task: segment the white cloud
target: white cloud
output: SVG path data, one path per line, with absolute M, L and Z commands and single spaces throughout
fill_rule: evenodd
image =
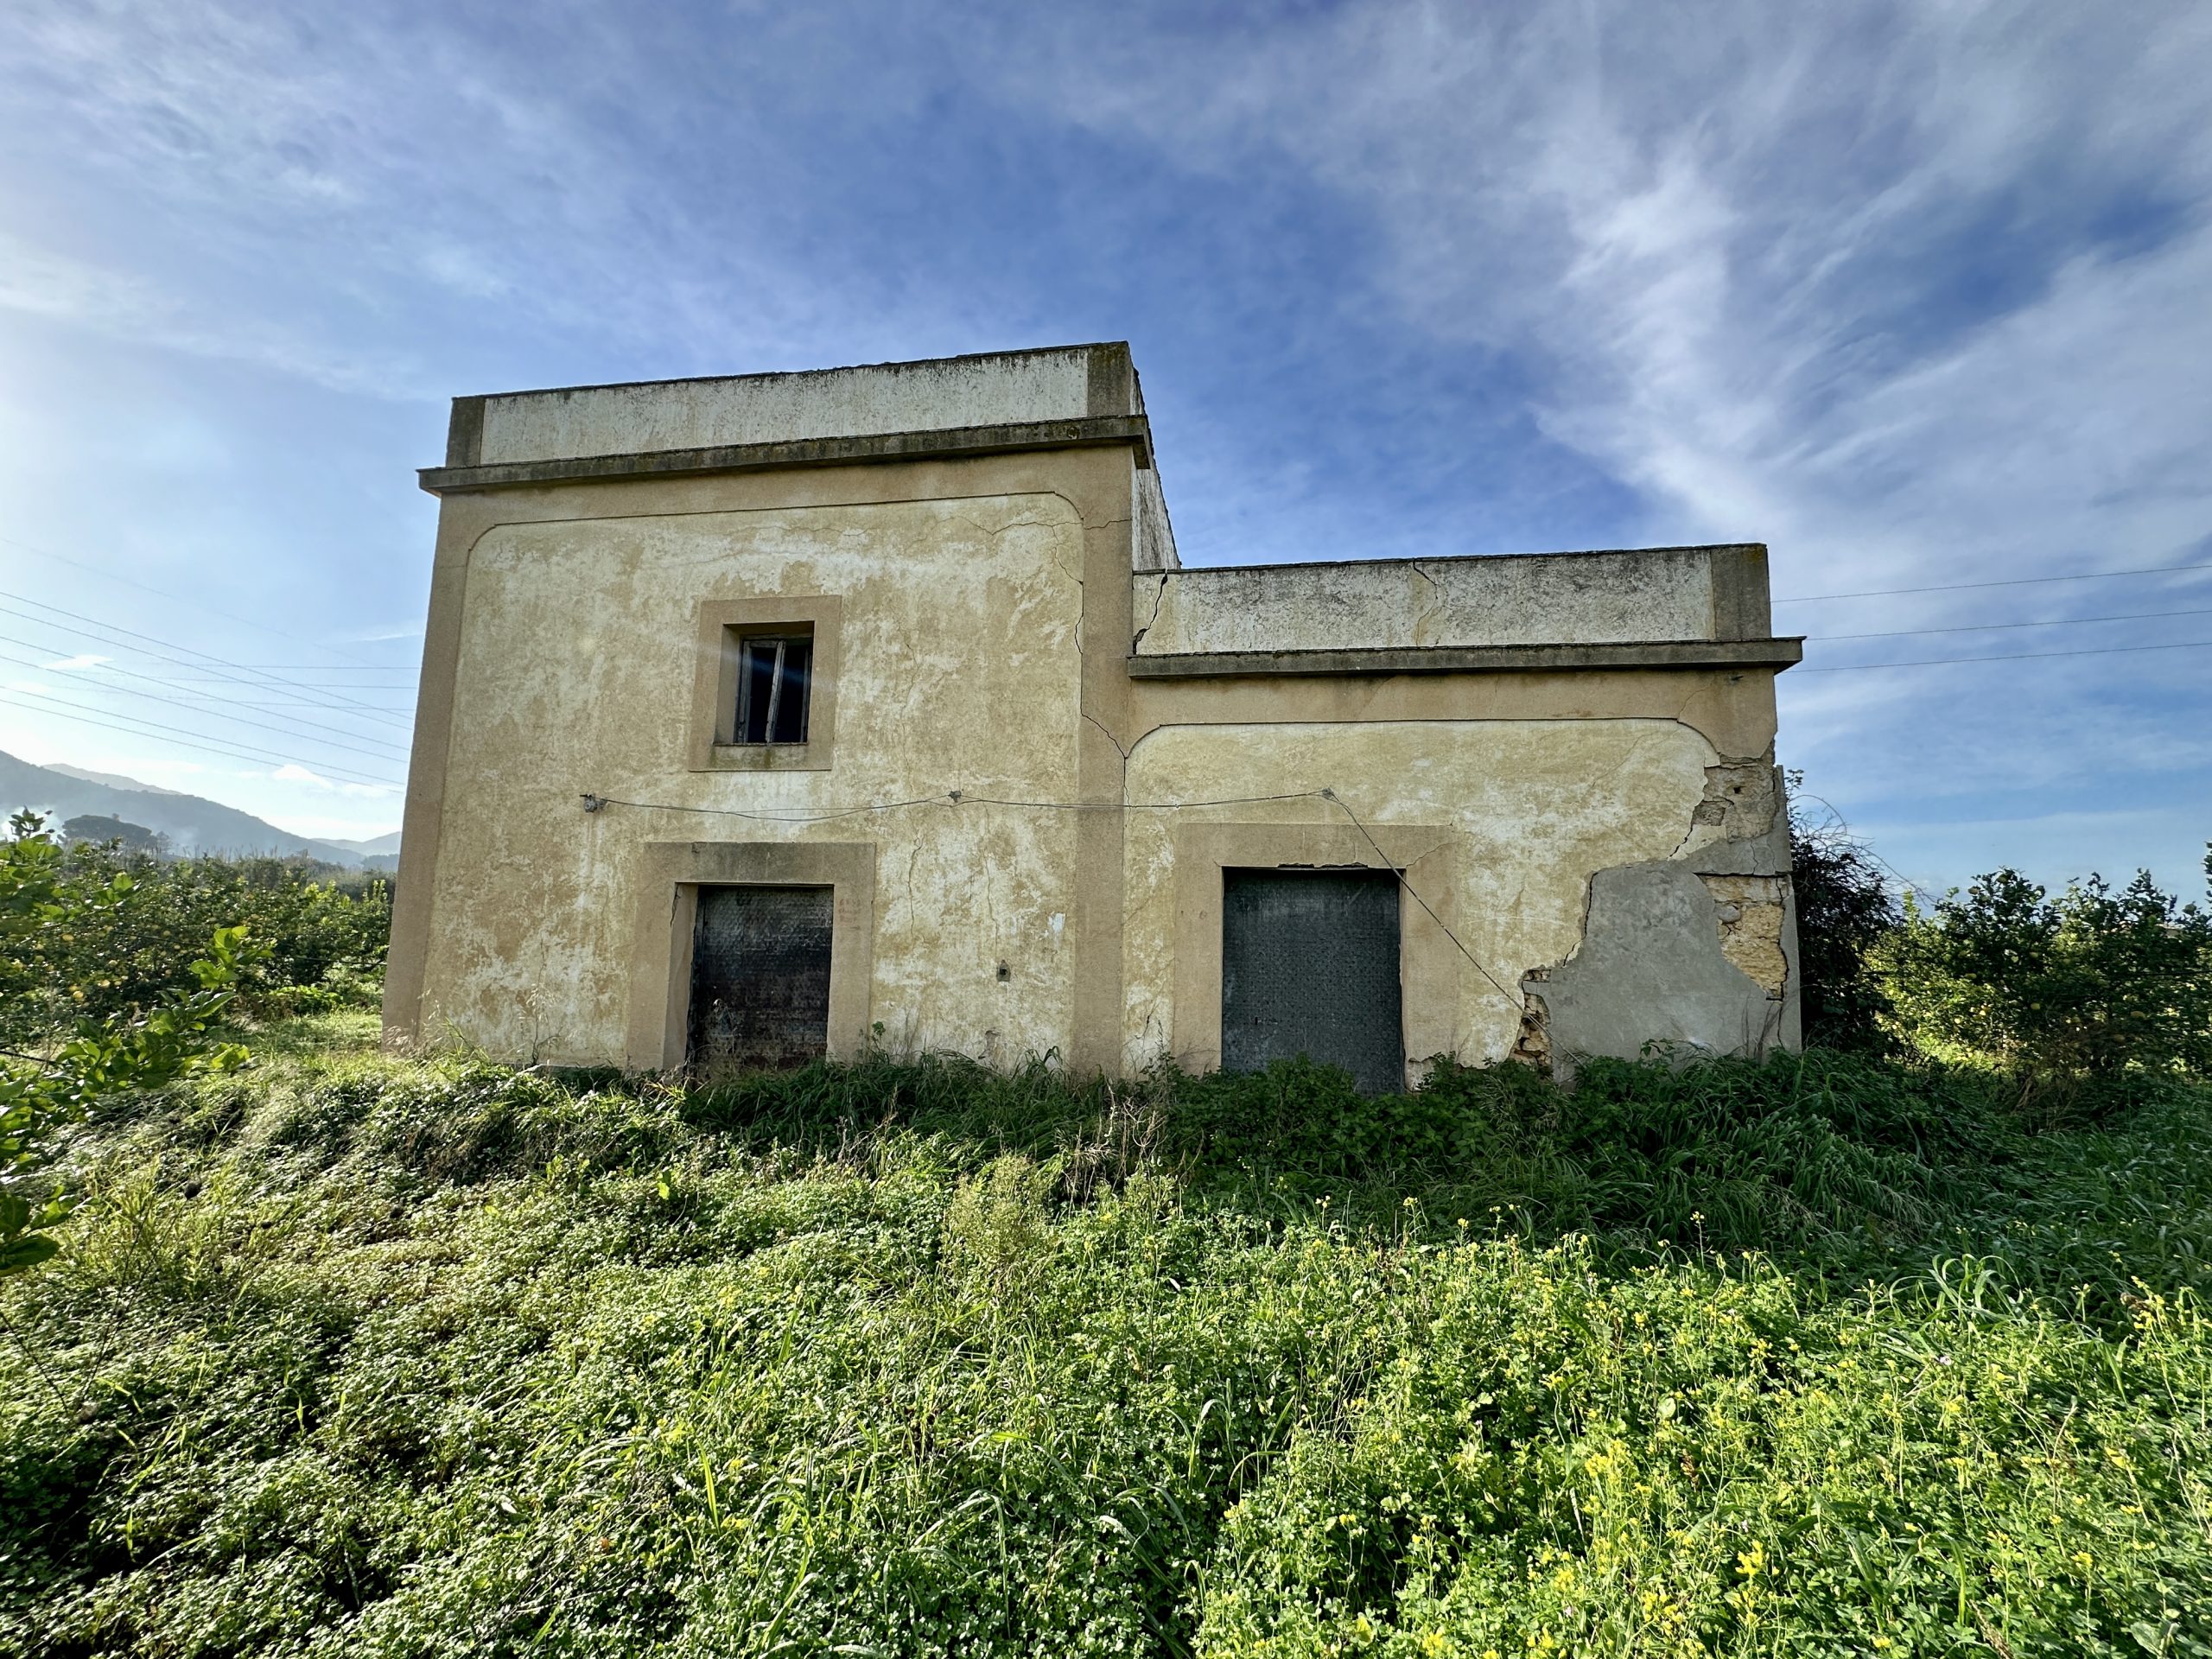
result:
M 266 775 L 276 781 L 304 785 L 317 791 L 361 798 L 381 799 L 394 798 L 404 793 L 401 786 L 342 781 L 327 778 L 298 763 L 286 763 Z
M 79 671 L 93 668 L 111 661 L 110 658 L 98 654 L 86 653 L 42 664 L 43 669 L 53 671 Z

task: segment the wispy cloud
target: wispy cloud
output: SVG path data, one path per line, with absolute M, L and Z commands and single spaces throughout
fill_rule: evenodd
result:
M 94 668 L 111 661 L 111 658 L 99 654 L 84 653 L 64 658 L 41 665 L 44 669 L 51 671 L 81 671 Z
M 1152 67 L 1153 42 L 1067 22 L 1048 82 L 1077 118 L 1230 175 L 1288 161 L 1372 225 L 1375 254 L 1362 273 L 1375 299 L 1440 345 L 1473 346 L 1522 383 L 1541 430 L 1633 488 L 1640 540 L 1767 539 L 1780 592 L 1907 586 L 2181 562 L 2204 549 L 2212 468 L 2212 156 L 2201 89 L 2212 67 L 2212 12 L 2152 7 L 2127 30 L 2065 6 L 1709 7 L 1694 29 L 1664 10 L 1604 3 L 1534 12 L 1411 4 L 1308 13 L 1303 23 L 1218 45 L 1196 40 Z M 2212 766 L 2212 710 L 2199 653 L 2177 652 L 1783 680 L 1787 753 L 1849 798 L 1952 798 L 1968 814 L 2030 792 Z M 2094 589 L 1951 594 L 1781 609 L 1783 627 L 1819 633 L 2083 613 Z M 2171 605 L 2212 601 L 2212 572 L 2107 589 Z M 2044 638 L 2052 647 L 2212 638 L 2159 624 Z M 1815 647 L 1813 661 L 1868 660 L 1884 646 Z M 2122 820 L 2082 814 L 2042 821 L 2082 829 Z

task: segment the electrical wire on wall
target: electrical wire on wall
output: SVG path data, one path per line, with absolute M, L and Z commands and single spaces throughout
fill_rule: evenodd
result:
M 1485 980 L 1517 1012 L 1522 1003 L 1477 956 L 1412 884 L 1405 869 L 1390 859 L 1370 829 L 1332 787 L 1256 796 L 1173 802 L 1053 802 L 985 797 L 955 789 L 938 795 L 806 812 L 780 813 L 637 801 L 587 792 L 581 796 L 583 811 L 594 814 L 612 807 L 734 817 L 753 822 L 810 824 L 929 805 L 953 809 L 967 805 L 988 805 L 1014 809 L 1066 811 L 1167 811 L 1313 800 L 1327 803 L 1344 813 L 1402 888 Z

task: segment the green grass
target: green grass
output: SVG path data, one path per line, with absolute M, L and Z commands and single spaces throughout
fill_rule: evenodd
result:
M 877 1060 L 697 1092 L 370 1053 L 370 1022 L 338 1014 L 270 1033 L 257 1072 L 143 1103 L 87 1128 L 98 1194 L 45 1270 L 1 1291 L 0 1650 L 29 1655 L 1091 1653 L 2198 1654 L 2212 1651 L 2212 1340 L 2199 1300 L 2212 1231 L 2212 1099 L 2185 1088 L 2142 1089 L 2094 1123 L 2031 1133 L 1972 1078 L 1825 1056 L 1688 1069 L 1598 1065 L 1571 1100 L 1522 1071 L 1445 1072 L 1419 1096 L 1365 1103 L 1316 1070 L 1073 1090 L 1052 1073 Z

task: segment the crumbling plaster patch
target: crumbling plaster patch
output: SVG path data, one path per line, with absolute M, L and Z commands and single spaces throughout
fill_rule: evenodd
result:
M 1712 1053 L 1760 1052 L 1779 1038 L 1781 1006 L 1726 955 L 1713 923 L 1713 903 L 1700 878 L 1681 861 L 1658 861 L 1607 868 L 1592 875 L 1584 936 L 1575 952 L 1540 980 L 1524 981 L 1524 994 L 1541 1000 L 1554 1076 L 1571 1083 L 1577 1061 L 1592 1056 L 1635 1058 L 1650 1046 Z
M 1724 956 L 1778 1001 L 1786 989 L 1789 975 L 1783 944 L 1784 878 L 1777 876 L 1704 875 L 1700 878 L 1713 899 Z
M 1600 1055 L 1632 1058 L 1651 1043 L 1711 1053 L 1759 1053 L 1800 1039 L 1794 899 L 1789 883 L 1790 850 L 1783 779 L 1770 752 L 1757 758 L 1724 758 L 1706 768 L 1705 790 L 1674 858 L 1599 871 L 1590 880 L 1581 940 L 1565 960 L 1531 970 L 1522 981 L 1528 1007 L 1514 1054 L 1571 1083 L 1577 1059 Z

